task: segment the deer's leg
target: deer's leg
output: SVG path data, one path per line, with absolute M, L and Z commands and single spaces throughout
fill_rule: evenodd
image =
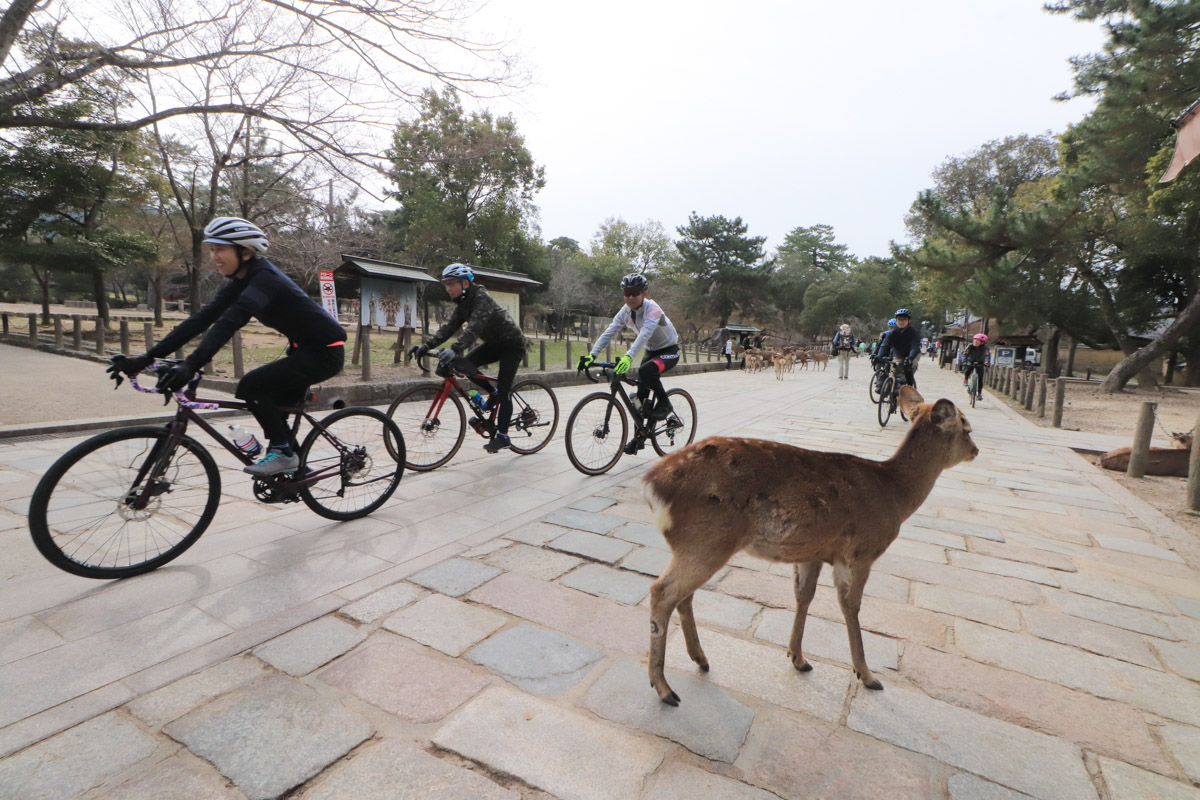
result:
M 870 572 L 870 563 L 850 564 L 834 563 L 833 577 L 847 629 L 852 662 L 855 673 L 869 689 L 880 690 L 884 687 L 874 676 L 866 663 L 859 619 L 859 613 L 863 591 Z
M 663 702 L 676 707 L 681 699 L 670 687 L 665 678 L 664 671 L 666 645 L 671 613 L 687 599 L 690 607 L 690 600 L 692 593 L 706 582 L 728 558 L 706 562 L 682 557 L 674 553 L 672 560 L 664 572 L 651 586 L 650 622 L 651 632 L 649 656 L 649 675 L 651 684 Z M 697 636 L 692 619 L 691 629 L 692 637 Z M 699 651 L 698 637 L 695 644 Z
M 689 656 L 699 667 L 703 671 L 708 672 L 709 664 L 700 644 L 693 614 L 692 604 L 694 592 L 680 602 L 677 609 Z
M 794 623 L 787 655 L 798 671 L 808 671 L 813 668 L 802 656 L 802 641 L 808 609 L 817 589 L 819 573 L 822 567 L 822 561 L 794 564 L 794 587 L 797 605 Z

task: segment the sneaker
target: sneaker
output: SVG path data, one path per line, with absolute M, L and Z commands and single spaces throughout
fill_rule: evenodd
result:
M 509 436 L 504 434 L 497 434 L 484 445 L 484 450 L 490 453 L 496 453 L 511 448 L 511 442 Z
M 673 407 L 668 403 L 666 403 L 661 406 L 656 405 L 649 410 L 648 418 L 652 420 L 659 421 L 666 420 L 673 412 Z
M 983 397 L 982 393 L 981 393 L 977 395 L 977 400 L 982 400 L 983 398 Z
M 255 477 L 265 477 L 295 470 L 299 465 L 299 457 L 294 453 L 286 455 L 276 450 L 269 449 L 264 456 L 254 464 L 244 467 L 243 471 Z

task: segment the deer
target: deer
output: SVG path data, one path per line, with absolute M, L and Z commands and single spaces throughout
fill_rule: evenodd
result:
M 916 390 L 907 385 L 901 388 L 899 402 L 912 426 L 890 460 L 877 461 L 843 453 L 808 450 L 775 441 L 747 438 L 710 437 L 685 447 L 654 464 L 643 477 L 643 491 L 673 557 L 650 591 L 649 681 L 663 703 L 678 707 L 680 699 L 663 676 L 667 637 L 672 612 L 677 610 L 689 657 L 706 673 L 710 667 L 699 640 L 692 608 L 693 594 L 739 551 L 774 562 L 793 564 L 796 613 L 787 654 L 796 671 L 812 670 L 801 651 L 805 622 L 823 564 L 832 565 L 834 583 L 845 622 L 854 673 L 869 690 L 884 688 L 866 663 L 858 614 L 871 567 L 897 537 L 902 523 L 925 501 L 942 471 L 978 456 L 967 418 L 946 398 L 927 405 Z

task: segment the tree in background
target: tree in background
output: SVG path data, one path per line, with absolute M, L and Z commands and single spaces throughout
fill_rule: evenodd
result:
M 428 89 L 420 99 L 418 118 L 398 125 L 391 148 L 387 154 L 392 166 L 389 175 L 396 188 L 389 195 L 400 203 L 400 209 L 382 216 L 394 239 L 400 259 L 422 267 L 466 260 L 483 267 L 527 271 L 536 255 L 531 244 L 536 242 L 534 195 L 545 185 L 544 168 L 536 165 L 511 115 L 495 119 L 489 111 L 466 113 L 455 90 L 449 89 L 442 93 Z
M 592 257 L 611 257 L 621 262 L 625 268 L 624 274 L 635 272 L 653 276 L 668 272 L 678 263 L 678 254 L 673 243 L 660 222 L 652 220 L 639 224 L 632 224 L 619 217 L 610 217 L 603 222 L 591 241 L 591 253 Z
M 706 308 L 716 319 L 719 327 L 725 327 L 734 311 L 749 316 L 765 308 L 773 262 L 766 258 L 763 246 L 766 237 L 747 237 L 747 226 L 740 217 L 731 219 L 718 215 L 703 217 L 692 211 L 687 225 L 676 228 L 682 238 L 675 243 L 681 258 L 678 271 L 690 281 L 687 303 L 689 312 Z
M 806 307 L 806 294 L 816 281 L 835 276 L 844 276 L 854 266 L 855 262 L 847 247 L 837 241 L 832 227 L 824 223 L 808 227 L 798 226 L 789 232 L 776 252 L 774 273 L 771 279 L 770 294 L 784 328 L 788 330 L 799 330 L 802 326 L 801 317 Z

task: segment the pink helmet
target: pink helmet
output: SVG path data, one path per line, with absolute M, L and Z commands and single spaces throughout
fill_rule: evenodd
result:
M 975 334 L 973 338 L 975 342 L 980 343 L 986 343 L 988 340 L 988 335 L 981 333 L 977 333 L 979 334 Z

